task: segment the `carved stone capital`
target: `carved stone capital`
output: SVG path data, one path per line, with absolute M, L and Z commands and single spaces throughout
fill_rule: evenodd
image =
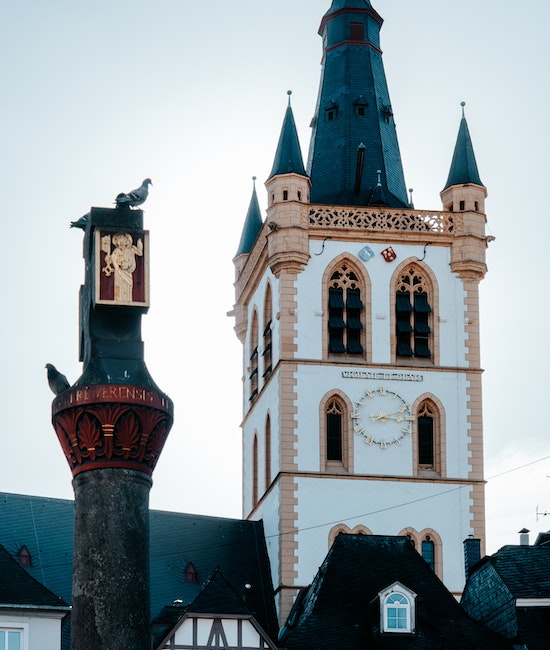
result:
M 151 477 L 173 422 L 173 404 L 167 396 L 157 391 L 142 387 L 126 385 L 93 385 L 69 390 L 57 397 L 52 404 L 52 423 L 74 477 L 82 472 L 96 469 L 121 468 L 140 471 Z

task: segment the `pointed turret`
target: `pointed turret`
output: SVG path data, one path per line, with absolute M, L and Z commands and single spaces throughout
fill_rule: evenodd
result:
M 333 0 L 331 7 L 322 20 L 319 33 L 323 38 L 324 51 L 322 75 L 316 112 L 312 123 L 313 129 L 308 162 L 308 172 L 312 183 L 311 202 L 338 205 L 381 205 L 381 200 L 386 206 L 407 208 L 409 204 L 404 178 L 393 114 L 383 66 L 379 38 L 382 19 L 368 0 Z
M 253 246 L 262 227 L 262 218 L 255 185 L 256 178 L 254 175 L 253 180 L 253 189 L 239 244 L 235 257 L 250 253 Z
M 305 176 L 306 174 L 296 127 L 290 101 L 291 91 L 288 91 L 288 106 L 283 123 L 273 165 L 269 178 L 281 174 L 294 173 Z
M 454 152 L 448 178 L 444 190 L 454 185 L 468 184 L 468 183 L 482 186 L 478 170 L 472 143 L 464 111 L 465 102 L 462 102 L 462 116 Z
M 484 213 L 484 201 L 487 195 L 487 191 L 480 178 L 469 131 L 464 112 L 465 103 L 461 102 L 462 115 L 450 169 L 446 184 L 440 195 L 445 210 L 457 212 L 470 211 Z

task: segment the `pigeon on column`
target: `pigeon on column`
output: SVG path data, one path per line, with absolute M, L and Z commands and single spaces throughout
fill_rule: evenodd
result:
M 117 208 L 120 207 L 127 206 L 131 208 L 136 207 L 144 203 L 148 195 L 148 186 L 152 185 L 152 181 L 148 178 L 143 181 L 140 187 L 128 193 L 120 193 L 115 200 Z
M 48 363 L 45 367 L 47 370 L 47 377 L 49 385 L 52 391 L 56 396 L 68 389 L 70 385 L 65 375 L 64 375 L 57 370 L 54 365 Z

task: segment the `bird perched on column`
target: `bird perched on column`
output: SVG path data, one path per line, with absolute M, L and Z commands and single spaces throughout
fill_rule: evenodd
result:
M 140 187 L 128 193 L 121 193 L 117 196 L 115 201 L 117 208 L 125 206 L 130 207 L 136 207 L 144 203 L 147 198 L 149 189 L 148 185 L 152 185 L 151 179 L 147 178 L 143 181 Z
M 70 385 L 65 375 L 64 375 L 57 370 L 53 364 L 47 363 L 45 367 L 47 370 L 47 377 L 49 385 L 52 391 L 56 396 L 68 389 Z
M 86 226 L 90 217 L 90 213 L 86 213 L 81 217 L 77 220 L 73 221 L 70 222 L 70 227 L 73 228 L 78 228 L 84 230 L 86 229 Z

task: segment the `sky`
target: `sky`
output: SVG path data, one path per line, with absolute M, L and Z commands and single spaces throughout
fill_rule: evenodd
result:
M 143 319 L 146 363 L 157 384 L 175 402 L 175 422 L 156 469 L 150 499 L 151 508 L 232 517 L 241 517 L 241 349 L 227 313 L 234 306 L 233 262 L 256 175 L 259 203 L 266 210 L 265 182 L 272 165 L 289 91 L 305 159 L 320 77 L 321 40 L 316 31 L 331 0 L 213 0 L 193 3 L 189 0 L 0 0 L 0 83 L 0 166 L 3 245 L 0 257 L 0 491 L 72 499 L 71 475 L 51 424 L 51 401 L 44 364 L 53 362 L 73 383 L 83 371 L 78 359 L 78 292 L 84 278 L 81 231 L 68 228 L 70 222 L 95 207 L 112 207 L 116 194 L 136 188 L 146 176 L 153 180 L 143 217 L 151 239 L 151 309 Z M 548 0 L 461 0 L 372 0 L 384 20 L 380 39 L 406 180 L 418 209 L 441 209 L 440 194 L 448 174 L 463 101 L 481 178 L 487 189 L 488 234 L 495 237 L 487 253 L 489 271 L 481 286 L 481 315 L 485 448 L 487 552 L 519 542 L 518 530 L 528 527 L 533 542 L 538 532 L 550 529 L 550 444 L 548 308 L 545 274 L 550 228 L 547 200 L 550 141 L 548 122 L 550 41 L 547 36 L 550 8 Z

